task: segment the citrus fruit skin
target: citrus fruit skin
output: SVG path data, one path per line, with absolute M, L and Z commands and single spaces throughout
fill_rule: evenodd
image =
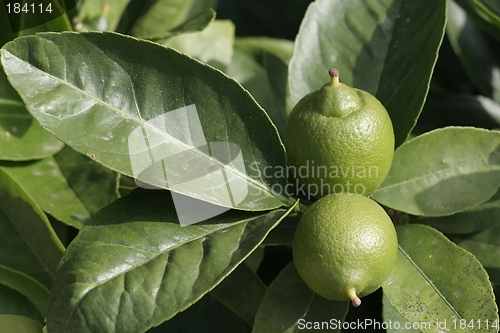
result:
M 285 126 L 284 139 L 289 166 L 295 167 L 295 175 L 301 183 L 316 187 L 308 189 L 312 196 L 319 198 L 327 194 L 349 192 L 368 196 L 378 188 L 389 172 L 394 154 L 394 134 L 391 120 L 384 106 L 372 95 L 364 91 L 352 88 L 339 82 L 337 77 L 332 77 L 332 81 L 318 90 L 307 95 L 298 102 L 289 115 Z
M 352 294 L 363 297 L 377 290 L 389 276 L 396 261 L 398 249 L 397 235 L 393 223 L 382 207 L 371 199 L 360 195 L 337 195 L 333 194 L 321 198 L 308 208 L 300 220 L 296 230 L 293 242 L 293 258 L 295 266 L 299 275 L 308 287 L 318 294 L 329 300 L 340 301 L 354 300 Z

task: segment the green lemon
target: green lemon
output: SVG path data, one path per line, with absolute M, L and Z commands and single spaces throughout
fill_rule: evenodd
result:
M 329 300 L 342 301 L 351 300 L 354 306 L 359 306 L 361 302 L 359 298 L 367 295 L 377 290 L 388 277 L 396 261 L 398 246 L 396 231 L 391 220 L 382 207 L 370 198 L 361 195 L 351 194 L 340 195 L 332 194 L 317 200 L 304 214 L 298 224 L 293 241 L 293 259 L 298 273 L 307 286 L 320 295 Z
M 285 125 L 284 140 L 289 166 L 294 168 L 293 175 L 306 185 L 309 193 L 318 198 L 331 193 L 355 193 L 368 196 L 378 188 L 387 175 L 391 166 L 394 152 L 394 134 L 391 120 L 384 106 L 372 95 L 364 91 L 350 87 L 339 82 L 339 72 L 332 68 L 329 72 L 332 81 L 301 99 L 292 110 Z

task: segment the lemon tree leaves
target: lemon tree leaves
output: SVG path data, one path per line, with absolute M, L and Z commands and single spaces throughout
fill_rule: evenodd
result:
M 151 4 L 141 19 L 137 21 L 131 31 L 134 36 L 141 37 L 156 37 L 159 33 L 163 33 L 172 30 L 199 13 L 210 8 L 216 2 L 213 0 L 158 0 Z
M 90 216 L 96 214 L 98 210 L 117 199 L 117 191 L 118 175 L 87 157 L 79 154 L 67 146 L 55 155 L 44 159 L 22 162 L 0 162 L 0 168 L 19 183 L 23 188 L 37 203 L 43 210 L 64 223 L 79 229 Z
M 449 215 L 475 206 L 491 198 L 497 191 L 500 185 L 500 132 L 473 128 L 448 127 L 424 134 L 405 143 L 398 148 L 395 153 L 392 167 L 386 179 L 377 191 L 373 193 L 373 198 L 380 203 L 395 209 L 414 215 L 438 216 Z
M 47 320 L 48 331 L 61 332 L 121 332 L 125 331 L 142 332 L 151 327 L 156 326 L 192 305 L 218 284 L 258 246 L 270 231 L 289 212 L 281 209 L 265 213 L 255 213 L 232 210 L 220 215 L 215 219 L 183 227 L 179 224 L 169 192 L 138 189 L 103 209 L 82 228 L 78 236 L 70 245 L 60 264 L 52 291 Z
M 289 110 L 301 98 L 309 92 L 317 89 L 328 81 L 327 69 L 334 67 L 339 68 L 341 82 L 366 91 L 376 96 L 387 109 L 391 117 L 395 130 L 397 146 L 404 142 L 415 124 L 424 103 L 430 79 L 444 32 L 446 9 L 446 1 L 429 0 L 416 2 L 411 0 L 355 1 L 345 2 L 341 1 L 317 0 L 308 8 L 295 43 L 294 53 L 289 68 Z
M 408 225 L 398 228 L 398 236 L 400 248 L 397 262 L 392 273 L 383 286 L 384 294 L 395 309 L 409 322 L 424 322 L 430 324 L 418 327 L 421 332 L 438 332 L 437 320 L 442 323 L 446 320 L 447 327 L 439 327 L 445 331 L 464 332 L 494 332 L 498 331 L 491 326 L 498 317 L 497 309 L 491 284 L 488 280 L 488 275 L 479 262 L 468 252 L 459 248 L 440 233 L 429 227 L 421 225 Z M 463 318 L 469 324 L 472 319 L 476 329 L 460 328 L 460 322 Z M 481 330 L 477 325 L 478 319 L 481 323 Z M 455 319 L 458 326 L 452 326 Z M 490 326 L 486 329 L 486 319 Z
M 294 264 L 290 263 L 281 271 L 279 275 L 272 283 L 268 289 L 256 316 L 253 333 L 274 333 L 285 332 L 290 333 L 313 329 L 318 332 L 340 332 L 339 321 L 343 321 L 347 313 L 349 305 L 348 302 L 337 302 L 329 301 L 316 294 L 306 286 L 297 273 Z M 324 326 L 323 322 L 328 322 L 328 327 Z
M 57 265 L 63 253 L 63 248 L 49 223 L 48 219 L 38 206 L 20 186 L 4 171 L 0 169 L 0 264 L 11 269 L 24 273 L 32 277 L 48 288 L 52 285 Z
M 275 127 L 266 114 L 240 85 L 220 72 L 189 57 L 156 44 L 112 33 L 46 33 L 17 39 L 5 45 L 2 51 L 2 62 L 11 83 L 19 92 L 28 109 L 43 126 L 74 149 L 117 171 L 163 188 L 167 186 L 165 175 L 172 176 L 180 186 L 176 191 L 216 204 L 230 206 L 221 194 L 227 194 L 226 184 L 214 186 L 214 178 L 199 177 L 194 184 L 187 181 L 194 175 L 201 175 L 209 169 L 223 169 L 230 182 L 247 185 L 248 195 L 233 207 L 249 210 L 273 209 L 292 202 L 285 194 L 270 190 L 274 184 L 276 190 L 283 189 L 287 180 L 267 170 L 285 166 L 285 153 Z M 233 160 L 235 153 L 228 147 L 238 147 L 243 163 Z M 212 143 L 229 143 L 216 150 Z M 239 187 L 236 192 L 244 196 L 244 191 Z M 163 163 L 163 159 L 168 157 L 173 161 Z M 152 167 L 154 172 L 141 172 Z M 133 166 L 137 169 L 134 175 Z

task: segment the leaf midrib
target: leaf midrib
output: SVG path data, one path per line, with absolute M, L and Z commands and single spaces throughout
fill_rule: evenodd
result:
M 191 238 L 173 247 L 157 253 L 147 251 L 120 244 L 102 244 L 113 246 L 129 248 L 133 250 L 154 254 L 153 257 L 146 260 L 141 264 L 127 269 L 112 277 L 101 281 L 93 287 L 89 289 L 82 295 L 76 304 L 80 303 L 89 292 L 99 286 L 104 284 L 113 279 L 126 273 L 155 259 L 159 256 L 171 251 L 190 242 L 196 241 L 210 234 L 245 223 L 250 223 L 254 220 L 269 214 L 269 212 L 257 216 L 237 221 L 230 224 L 224 224 L 221 228 L 205 230 L 204 233 L 194 238 Z M 283 213 L 268 230 L 265 236 L 263 236 L 262 241 L 263 241 L 269 232 L 284 218 L 291 212 L 298 203 L 298 199 L 289 209 L 283 212 Z M 63 332 L 66 332 L 67 325 L 69 324 L 69 320 L 72 316 L 77 307 L 74 306 L 65 321 Z M 192 227 L 202 228 L 194 225 Z M 79 284 L 89 284 L 85 283 L 79 282 Z M 252 252 L 251 250 L 247 256 Z M 235 269 L 237 265 L 232 268 Z M 232 258 L 232 253 L 230 255 Z
M 448 301 L 432 281 L 420 268 L 413 260 L 409 254 L 400 246 L 402 245 L 398 245 L 399 250 L 422 277 L 426 280 L 427 284 L 433 288 L 436 293 L 442 300 L 457 318 L 462 319 L 463 319 L 461 316 L 455 309 Z M 468 328 L 470 332 L 476 332 L 473 330 L 471 330 Z

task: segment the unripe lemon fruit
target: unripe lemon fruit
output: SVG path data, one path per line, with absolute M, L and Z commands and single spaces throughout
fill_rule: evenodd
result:
M 284 142 L 287 152 L 288 164 L 296 169 L 295 174 L 302 184 L 307 184 L 313 196 L 319 197 L 332 193 L 356 193 L 368 196 L 378 188 L 387 175 L 392 163 L 395 141 L 391 120 L 384 106 L 372 95 L 364 91 L 350 87 L 339 82 L 339 72 L 332 68 L 329 72 L 331 81 L 318 90 L 303 97 L 292 110 L 285 125 Z M 313 190 L 310 186 L 316 186 Z
M 359 306 L 361 302 L 359 298 L 367 295 L 378 289 L 389 276 L 396 261 L 398 249 L 397 235 L 393 223 L 383 208 L 371 199 L 360 195 L 337 195 L 333 194 L 324 197 L 315 202 L 304 214 L 298 224 L 293 241 L 293 258 L 296 269 L 299 275 L 308 287 L 318 294 L 329 300 L 340 301 L 351 300 L 354 306 Z

